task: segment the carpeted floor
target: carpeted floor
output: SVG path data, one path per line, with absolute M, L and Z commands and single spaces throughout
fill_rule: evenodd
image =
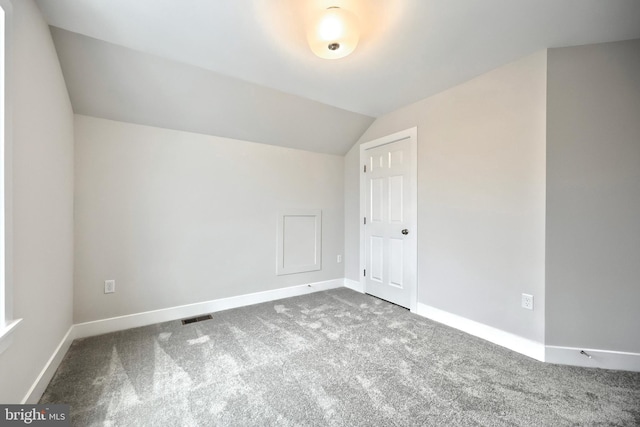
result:
M 41 403 L 70 403 L 73 426 L 432 426 L 547 426 L 640 425 L 640 373 L 622 372 L 544 364 L 418 316 L 386 302 L 345 289 L 338 289 L 213 314 L 213 319 L 187 325 L 174 321 L 75 341 L 42 398 Z

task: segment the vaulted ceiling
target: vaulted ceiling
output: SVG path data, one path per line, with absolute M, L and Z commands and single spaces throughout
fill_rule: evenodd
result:
M 75 113 L 336 154 L 344 154 L 376 117 L 444 90 L 494 68 L 544 48 L 640 38 L 640 1 L 634 0 L 236 0 L 36 0 L 52 30 Z M 305 26 L 309 16 L 333 4 L 349 9 L 359 15 L 363 32 L 359 46 L 353 54 L 340 60 L 323 60 L 314 56 L 306 45 Z

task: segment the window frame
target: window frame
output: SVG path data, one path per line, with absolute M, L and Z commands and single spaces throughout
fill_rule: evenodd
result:
M 11 344 L 13 334 L 23 319 L 14 319 L 13 307 L 12 234 L 12 163 L 11 94 L 11 87 L 8 83 L 12 76 L 12 4 L 10 0 L 0 0 L 0 8 L 2 12 L 0 27 L 3 36 L 0 45 L 0 68 L 0 108 L 0 135 L 1 139 L 0 144 L 0 181 L 0 215 L 0 353 L 4 352 Z

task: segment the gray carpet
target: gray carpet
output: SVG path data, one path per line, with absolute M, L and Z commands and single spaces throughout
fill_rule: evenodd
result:
M 345 289 L 338 289 L 213 314 L 213 319 L 183 326 L 179 320 L 75 341 L 41 399 L 41 403 L 70 403 L 73 426 L 82 426 L 421 426 L 547 426 L 640 425 L 640 373 L 600 370 L 544 364 L 418 316 L 386 302 Z

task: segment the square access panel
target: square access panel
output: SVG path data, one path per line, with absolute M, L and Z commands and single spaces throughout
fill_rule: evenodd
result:
M 299 209 L 281 212 L 278 219 L 277 242 L 277 258 L 276 275 L 282 275 L 314 271 L 321 270 L 321 209 L 311 209 L 303 210 Z

